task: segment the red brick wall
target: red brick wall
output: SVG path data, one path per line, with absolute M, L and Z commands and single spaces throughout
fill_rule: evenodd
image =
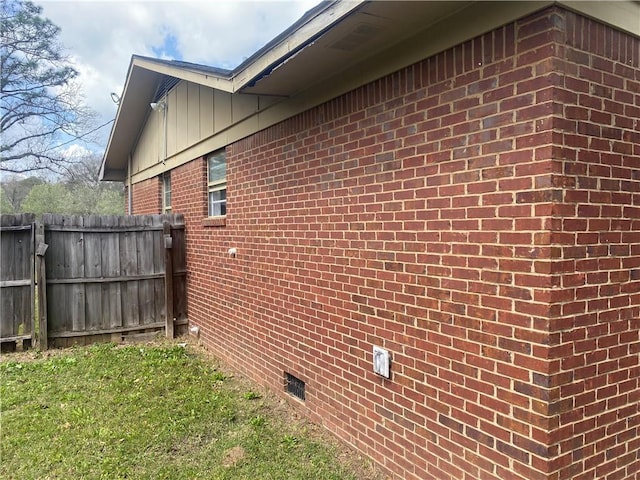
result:
M 552 8 L 482 36 L 352 92 L 228 147 L 228 214 L 225 227 L 206 227 L 206 167 L 202 158 L 172 171 L 173 211 L 186 214 L 190 321 L 201 327 L 203 342 L 228 362 L 270 388 L 282 391 L 285 370 L 306 381 L 305 413 L 376 460 L 397 479 L 512 479 L 635 478 L 640 450 L 638 398 L 640 227 L 639 221 L 638 126 L 640 104 L 639 41 L 558 8 Z M 372 374 L 372 345 L 386 347 L 392 354 L 391 380 Z M 229 247 L 237 247 L 237 258 L 228 256 Z
M 552 180 L 555 187 L 562 190 L 563 198 L 553 208 L 550 241 L 555 247 L 551 272 L 555 288 L 549 293 L 552 309 L 549 323 L 550 375 L 546 378 L 538 377 L 539 385 L 549 387 L 554 426 L 551 438 L 556 442 L 554 468 L 566 480 L 640 478 L 640 107 L 640 41 L 607 28 L 593 21 L 570 14 L 565 14 L 566 36 L 558 51 L 560 76 L 557 98 L 563 105 L 563 117 L 554 119 L 559 144 L 553 151 L 558 173 Z
M 185 214 L 185 221 L 187 274 L 187 304 L 191 323 L 202 325 L 201 319 L 210 319 L 211 310 L 206 303 L 200 300 L 203 290 L 210 294 L 209 290 L 213 287 L 215 279 L 215 271 L 211 266 L 214 260 L 211 255 L 211 237 L 206 229 L 201 228 L 203 220 L 207 215 L 207 176 L 206 159 L 200 158 L 172 170 L 172 207 L 174 212 Z
M 129 215 L 132 213 L 130 212 L 129 211 L 130 206 L 129 203 L 129 188 L 126 184 L 124 187 L 124 209 L 125 215 Z
M 162 213 L 162 180 L 160 176 L 158 176 L 133 185 L 132 206 L 133 212 L 131 213 L 136 215 L 147 214 Z

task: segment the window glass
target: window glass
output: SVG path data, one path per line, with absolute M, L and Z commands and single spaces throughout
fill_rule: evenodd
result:
M 210 156 L 208 162 L 208 173 L 209 183 L 220 181 L 224 181 L 226 177 L 226 160 L 224 152 L 220 152 Z
M 217 216 L 226 215 L 226 190 L 218 190 L 214 191 L 209 191 L 209 216 Z
M 162 182 L 163 192 L 162 196 L 163 200 L 163 212 L 170 213 L 171 211 L 171 180 L 170 173 L 166 172 L 162 177 Z
M 210 155 L 207 160 L 208 164 L 208 216 L 222 216 L 226 215 L 226 152 L 223 149 Z

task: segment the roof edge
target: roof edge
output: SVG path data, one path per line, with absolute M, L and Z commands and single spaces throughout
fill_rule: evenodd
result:
M 341 21 L 363 5 L 372 0 L 332 0 L 322 2 L 307 12 L 296 22 L 252 55 L 233 70 L 233 92 L 238 91 L 247 86 L 251 85 L 262 77 L 264 73 L 273 70 L 285 62 L 306 46 L 310 44 L 332 26 Z M 322 19 L 317 22 L 313 22 L 318 18 Z

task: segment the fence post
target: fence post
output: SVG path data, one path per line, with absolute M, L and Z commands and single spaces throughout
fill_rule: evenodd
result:
M 48 333 L 47 310 L 46 281 L 46 268 L 45 255 L 48 245 L 45 243 L 44 226 L 42 222 L 36 222 L 36 266 L 37 274 L 38 296 L 39 337 L 38 338 L 40 351 L 48 349 Z
M 165 253 L 165 301 L 166 323 L 165 333 L 167 338 L 174 338 L 174 323 L 173 300 L 173 273 L 172 248 L 171 226 L 168 221 L 163 221 L 163 234 Z

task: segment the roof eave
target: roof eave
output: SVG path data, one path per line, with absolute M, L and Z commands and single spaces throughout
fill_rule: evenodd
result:
M 292 96 L 318 78 L 312 77 L 308 68 L 310 59 L 309 52 L 326 51 L 313 46 L 330 42 L 329 37 L 376 3 L 368 0 L 343 1 L 331 0 L 320 4 L 310 10 L 294 24 L 263 47 L 232 71 L 182 62 L 169 61 L 133 55 L 130 63 L 121 102 L 111 132 L 101 168 L 101 180 L 125 180 L 122 172 L 126 170 L 128 157 L 136 144 L 141 126 L 149 112 L 149 103 L 158 83 L 163 76 L 167 75 L 229 93 L 239 92 L 260 95 Z M 598 6 L 593 2 L 567 1 L 555 1 L 584 14 L 603 19 L 612 25 L 621 27 L 638 35 L 640 28 L 626 17 L 634 17 L 637 10 L 637 2 L 620 2 L 615 8 Z M 530 4 L 530 10 L 554 3 L 553 1 L 513 2 L 519 4 Z M 328 71 L 337 66 L 335 56 L 333 64 L 325 62 Z
M 140 125 L 148 113 L 149 98 L 144 95 L 144 86 L 148 92 L 155 90 L 150 83 L 159 75 L 168 75 L 226 92 L 234 93 L 263 74 L 283 62 L 329 26 L 356 8 L 366 0 L 344 2 L 332 0 L 320 4 L 309 11 L 294 24 L 250 57 L 231 72 L 217 72 L 200 70 L 183 65 L 173 65 L 169 62 L 136 55 L 132 56 L 128 70 L 124 89 L 102 162 L 100 172 L 100 179 L 122 181 L 126 179 L 125 175 L 127 158 L 138 137 L 131 132 L 132 125 Z M 139 90 L 134 96 L 131 90 Z
M 371 0 L 357 0 L 344 2 L 333 0 L 322 2 L 307 12 L 293 25 L 276 37 L 234 69 L 233 74 L 233 91 L 239 91 L 246 87 L 250 87 L 265 74 L 281 65 L 332 26 Z

